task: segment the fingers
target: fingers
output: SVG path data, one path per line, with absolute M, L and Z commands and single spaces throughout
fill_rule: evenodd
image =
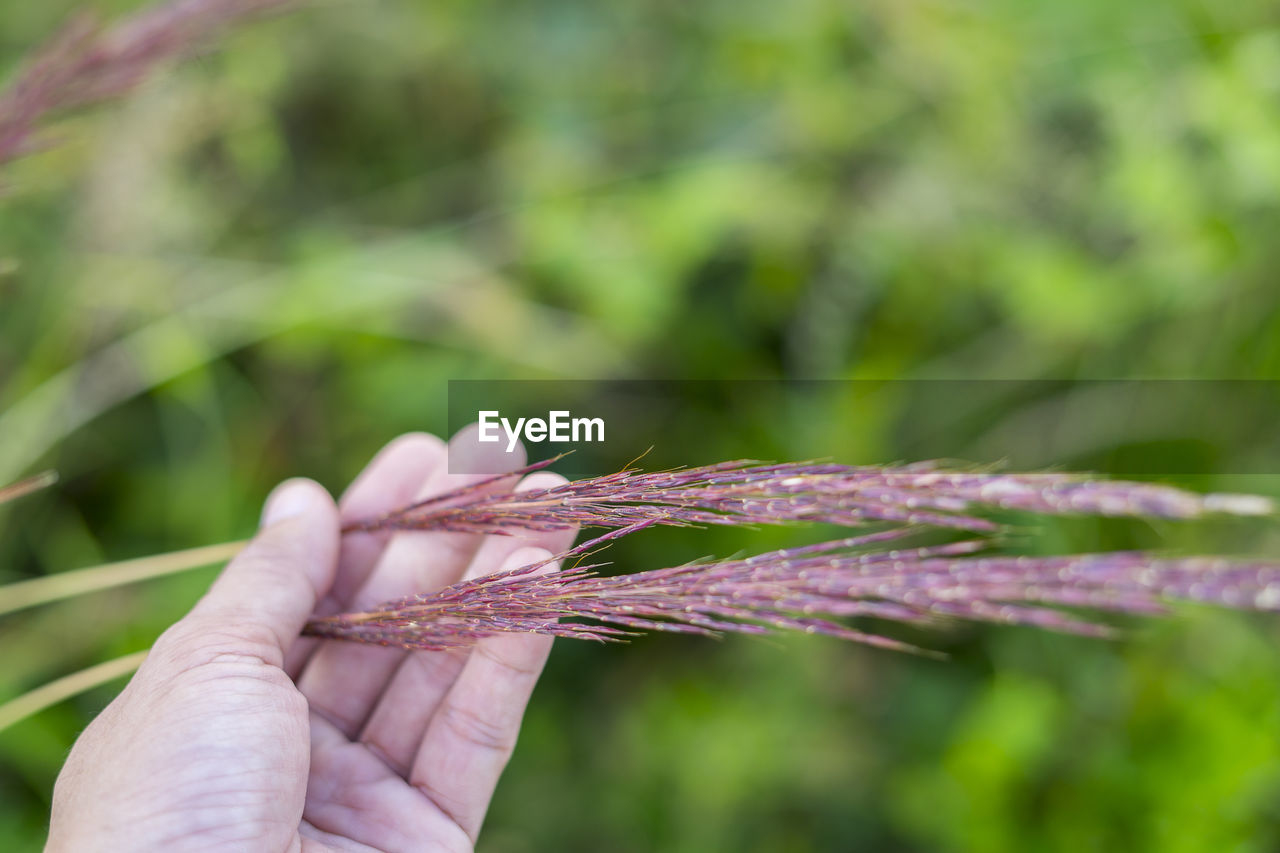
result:
M 435 436 L 423 433 L 412 433 L 401 436 L 383 448 L 349 486 L 339 502 L 341 520 L 345 523 L 375 518 L 411 503 L 434 471 L 447 466 L 446 443 Z M 388 533 L 357 532 L 344 534 L 339 569 L 329 598 L 342 608 L 349 604 L 376 565 L 391 537 Z
M 279 485 L 268 498 L 263 513 L 262 530 L 227 567 L 211 588 L 177 627 L 179 633 L 194 624 L 215 625 L 220 643 L 243 643 L 245 653 L 257 655 L 277 667 L 333 579 L 338 554 L 339 526 L 337 509 L 327 492 L 313 481 L 297 479 Z
M 360 739 L 378 752 L 383 759 L 403 776 L 407 776 L 432 715 L 466 661 L 466 654 L 457 652 L 412 652 L 402 661 L 361 733 Z M 462 578 L 478 577 L 498 570 L 518 550 L 532 546 L 558 554 L 571 546 L 577 530 L 517 531 L 517 535 L 490 535 L 485 538 Z M 562 476 L 548 472 L 538 472 L 527 477 L 517 486 L 516 491 L 528 491 L 552 487 L 567 482 Z
M 422 791 L 475 841 L 497 782 L 515 746 L 524 710 L 551 648 L 551 637 L 513 634 L 493 637 L 479 642 L 430 721 L 408 780 Z M 530 548 L 518 550 L 502 566 L 505 570 L 544 559 L 550 555 L 542 549 Z
M 445 443 L 437 437 L 423 433 L 410 433 L 397 438 L 382 449 L 349 486 L 338 504 L 342 523 L 374 518 L 410 503 L 417 495 L 433 470 L 446 465 Z M 390 539 L 387 533 L 351 532 L 342 537 L 336 574 L 332 586 L 316 607 L 316 612 L 322 615 L 336 613 L 346 607 L 372 571 Z M 286 657 L 285 669 L 295 680 L 319 642 L 311 638 L 300 638 L 290 649 Z
M 402 651 L 337 642 L 321 644 L 299 678 L 299 686 L 313 707 L 350 737 L 358 733 L 404 655 Z M 377 564 L 351 600 L 347 609 L 362 610 L 387 600 L 436 589 L 458 580 L 483 538 L 479 535 L 435 532 L 403 532 L 394 536 L 384 549 Z M 502 463 L 514 468 L 524 465 L 524 452 L 507 454 L 501 444 L 478 444 L 475 427 L 468 427 L 452 439 L 448 449 L 455 463 L 474 464 L 476 470 L 494 470 L 494 464 Z M 445 465 L 439 465 L 430 474 L 418 497 L 438 494 L 486 479 L 487 475 L 449 474 Z M 501 489 L 504 484 L 498 481 L 488 488 Z

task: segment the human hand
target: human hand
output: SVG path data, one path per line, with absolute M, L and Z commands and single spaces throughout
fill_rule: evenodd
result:
M 482 478 L 447 473 L 446 446 L 433 436 L 411 433 L 386 446 L 346 491 L 338 507 L 315 482 L 291 479 L 268 497 L 259 534 L 227 568 L 191 612 L 162 635 L 126 689 L 83 731 L 55 785 L 48 850 L 471 850 L 494 788 L 512 750 L 526 703 L 550 649 L 550 637 L 506 634 L 479 641 L 470 652 L 410 652 L 298 637 L 309 615 L 357 609 L 473 576 L 538 561 L 570 546 L 573 531 L 526 533 L 521 537 L 419 532 L 340 535 L 340 526 Z M 492 453 L 494 445 L 477 445 L 474 430 L 465 430 L 453 439 L 452 454 Z M 543 488 L 564 480 L 541 471 L 526 477 L 519 488 Z M 505 456 L 512 468 L 524 464 L 522 453 Z

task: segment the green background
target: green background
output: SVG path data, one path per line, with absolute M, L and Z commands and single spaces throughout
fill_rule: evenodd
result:
M 59 487 L 0 510 L 0 581 L 249 535 L 270 485 L 303 474 L 339 491 L 380 445 L 405 430 L 443 431 L 448 378 L 767 378 L 771 379 L 1278 378 L 1280 366 L 1280 37 L 1273 5 L 1261 2 L 845 1 L 333 0 L 243 30 L 122 102 L 58 125 L 60 147 L 10 166 L 0 210 L 0 482 L 48 465 L 64 474 Z M 815 638 L 643 639 L 623 648 L 559 642 L 480 842 L 483 850 L 1271 850 L 1280 845 L 1280 619 L 1191 610 L 1111 644 L 1001 628 L 968 628 L 924 638 L 951 660 L 916 659 Z M 654 435 L 664 462 L 707 463 L 738 456 L 868 462 L 902 459 L 899 399 L 855 406 L 837 384 L 795 406 L 688 399 L 675 446 Z M 0 697 L 84 666 L 144 647 L 208 586 L 211 569 L 6 617 L 0 623 Z M 76 733 L 112 695 L 101 689 L 0 734 L 0 834 L 14 850 L 41 844 L 51 783 Z M 1280 555 L 1275 523 L 1160 523 L 1028 522 L 1019 547 L 1034 552 L 1134 546 Z M 617 545 L 610 558 L 631 570 L 813 538 L 823 531 L 652 532 Z M 1254 470 L 1255 444 L 1157 441 L 1144 450 L 1189 486 L 1280 493 L 1280 477 L 1188 473 Z M 9 68 L 72 8 L 65 0 L 0 8 L 0 63 Z M 1014 400 L 987 408 L 992 436 L 1019 435 L 1026 409 Z M 1057 466 L 1097 464 L 1109 439 L 1084 434 Z

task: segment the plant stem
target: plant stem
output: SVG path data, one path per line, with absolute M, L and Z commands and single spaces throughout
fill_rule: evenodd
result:
M 132 673 L 142 662 L 149 652 L 141 651 L 90 667 L 41 686 L 0 705 L 0 732 L 21 721 L 55 704 Z
M 0 488 L 0 504 L 11 501 L 52 485 L 58 481 L 57 471 L 49 470 Z
M 100 565 L 0 586 L 0 615 L 34 606 L 97 591 L 223 562 L 234 556 L 247 544 L 247 539 Z

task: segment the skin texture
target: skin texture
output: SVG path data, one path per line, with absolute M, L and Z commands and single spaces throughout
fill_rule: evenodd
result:
M 446 445 L 434 436 L 410 433 L 385 447 L 346 491 L 337 507 L 322 487 L 308 480 L 287 480 L 267 500 L 260 532 L 190 612 L 161 636 L 132 681 L 78 739 L 55 785 L 48 850 L 459 851 L 472 849 L 495 786 L 514 746 L 525 706 L 551 647 L 550 637 L 510 635 L 483 640 L 469 652 L 407 652 L 298 637 L 307 616 L 359 607 L 541 559 L 570 546 L 573 531 L 527 534 L 527 538 L 408 532 L 394 535 L 338 534 L 341 525 L 481 478 L 447 473 Z M 510 469 L 524 464 L 524 453 L 501 454 L 501 446 L 477 444 L 471 427 L 451 441 L 452 454 L 497 454 Z M 541 471 L 524 479 L 521 488 L 543 488 L 563 479 Z

